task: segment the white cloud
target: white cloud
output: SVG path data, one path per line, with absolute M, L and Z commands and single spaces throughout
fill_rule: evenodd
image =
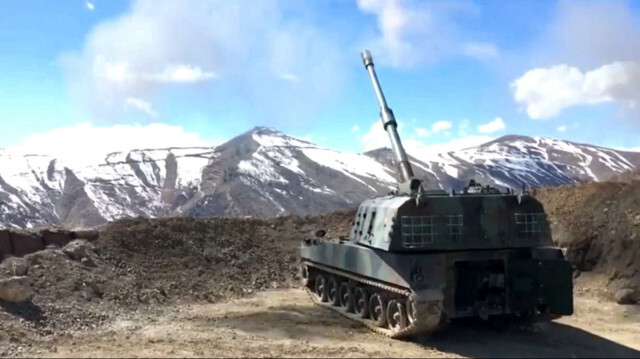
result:
M 298 82 L 300 81 L 299 77 L 293 74 L 289 73 L 284 73 L 286 74 L 282 74 L 281 77 L 284 81 L 285 80 L 293 82 Z
M 558 127 L 555 129 L 559 132 L 565 132 L 567 128 L 567 126 L 565 125 L 563 125 Z
M 121 61 L 113 63 L 106 61 L 103 55 L 97 55 L 93 61 L 93 74 L 96 78 L 101 79 L 120 87 L 127 85 L 146 83 L 193 83 L 216 78 L 217 76 L 212 72 L 203 71 L 200 67 L 196 66 L 182 65 L 167 65 L 162 72 L 156 73 L 146 73 L 142 71 L 135 73 L 131 71 L 129 63 Z
M 145 113 L 154 118 L 158 116 L 157 112 L 153 110 L 150 103 L 146 101 L 139 99 L 130 97 L 125 100 L 125 108 L 132 106 L 137 109 Z
M 163 72 L 156 76 L 152 76 L 151 79 L 156 79 L 161 82 L 190 83 L 192 83 L 212 79 L 218 77 L 212 72 L 203 71 L 199 66 L 177 65 L 170 65 L 172 66 L 167 66 Z
M 616 102 L 632 109 L 637 108 L 640 98 L 640 63 L 627 61 L 629 62 L 615 62 L 584 73 L 574 67 L 566 65 L 559 65 L 548 68 L 538 68 L 527 72 L 511 84 L 516 102 L 524 105 L 530 118 L 535 119 L 544 119 L 556 116 L 563 110 L 572 106 L 610 102 Z
M 66 163 L 72 164 L 96 164 L 105 155 L 110 152 L 138 149 L 177 147 L 188 147 L 211 146 L 217 145 L 221 141 L 207 142 L 198 133 L 186 132 L 182 127 L 156 123 L 143 126 L 138 124 L 132 125 L 116 125 L 109 127 L 97 127 L 87 122 L 73 126 L 58 128 L 47 132 L 30 134 L 19 146 L 7 147 L 8 151 L 13 152 L 37 154 L 48 154 L 59 158 Z
M 206 93 L 201 100 L 203 104 L 224 106 L 231 99 L 244 101 L 239 105 L 254 113 L 279 113 L 271 122 L 299 120 L 337 96 L 346 79 L 342 47 L 346 39 L 328 26 L 322 29 L 315 25 L 315 13 L 293 3 L 277 0 L 253 2 L 181 0 L 174 1 L 134 0 L 129 10 L 123 14 L 97 24 L 87 35 L 81 49 L 60 55 L 59 61 L 74 103 L 83 115 L 116 121 L 120 117 L 127 98 L 139 98 L 153 104 L 156 97 L 179 85 L 200 86 L 197 93 Z
M 473 57 L 479 60 L 490 60 L 499 57 L 499 50 L 495 45 L 490 43 L 476 42 L 469 42 L 462 45 L 462 53 L 469 57 Z
M 474 16 L 479 14 L 479 9 L 469 2 L 464 1 L 431 2 L 411 0 L 358 0 L 357 5 L 361 12 L 376 16 L 378 34 L 369 39 L 366 46 L 370 48 L 375 56 L 379 56 L 381 63 L 397 67 L 409 67 L 425 63 L 429 64 L 448 56 L 461 55 L 484 59 L 493 57 L 499 52 L 493 44 L 462 40 L 473 34 L 463 34 L 462 26 L 458 25 L 464 20 L 464 16 Z
M 452 126 L 451 122 L 445 121 L 437 121 L 432 125 L 431 129 L 434 134 L 436 134 L 444 130 L 450 129 Z
M 361 138 L 364 150 L 364 151 L 368 151 L 384 147 L 390 147 L 389 138 L 387 133 L 384 129 L 380 121 L 375 121 L 370 128 L 369 132 L 365 133 Z
M 356 132 L 360 131 L 360 127 L 358 125 L 354 125 L 352 128 L 352 132 Z
M 85 4 L 88 10 L 93 11 L 95 7 L 94 4 L 89 1 L 85 1 Z
M 416 127 L 415 132 L 419 137 L 426 137 L 430 136 L 430 132 L 428 129 L 422 128 L 417 128 Z
M 506 128 L 506 126 L 502 119 L 498 117 L 494 120 L 484 124 L 482 124 L 478 126 L 477 127 L 478 132 L 483 133 L 491 133 L 496 132 L 502 130 Z
M 513 63 L 523 64 L 527 67 L 516 70 L 521 77 L 511 84 L 514 91 L 514 98 L 532 119 L 545 119 L 560 115 L 563 110 L 579 106 L 595 106 L 606 103 L 615 109 L 617 114 L 608 119 L 638 127 L 640 88 L 640 17 L 633 7 L 634 2 L 626 0 L 564 0 L 557 2 L 555 12 L 551 14 L 549 24 L 532 43 Z

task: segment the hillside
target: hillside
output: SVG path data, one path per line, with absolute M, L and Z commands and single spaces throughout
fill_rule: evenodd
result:
M 110 153 L 90 164 L 68 163 L 46 155 L 22 155 L 0 152 L 0 226 L 30 228 L 50 225 L 93 226 L 122 218 L 154 218 L 170 216 L 221 217 L 250 216 L 256 218 L 268 218 L 286 215 L 313 215 L 340 209 L 353 208 L 364 199 L 390 190 L 395 184 L 394 167 L 389 149 L 380 149 L 360 154 L 337 152 L 265 127 L 257 127 L 215 148 L 179 148 L 131 150 L 125 153 Z M 640 163 L 640 153 L 618 151 L 594 146 L 538 137 L 505 136 L 480 146 L 442 154 L 411 157 L 415 174 L 424 179 L 429 188 L 460 189 L 472 177 L 484 183 L 519 188 L 523 183 L 536 187 L 561 185 L 583 181 L 601 181 L 634 168 Z

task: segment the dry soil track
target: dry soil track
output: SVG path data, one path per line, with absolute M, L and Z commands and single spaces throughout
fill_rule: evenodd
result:
M 286 357 L 577 357 L 640 357 L 640 306 L 620 306 L 582 291 L 577 294 L 575 316 L 539 325 L 532 331 L 515 330 L 500 332 L 476 325 L 457 325 L 440 334 L 414 342 L 397 341 L 382 337 L 326 309 L 314 306 L 302 289 L 277 289 L 260 292 L 248 297 L 215 304 L 202 304 L 160 308 L 117 320 L 104 329 L 78 332 L 62 336 L 52 336 L 21 352 L 20 356 L 65 357 Z

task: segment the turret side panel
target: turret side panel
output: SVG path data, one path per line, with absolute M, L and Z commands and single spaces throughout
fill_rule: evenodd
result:
M 550 228 L 542 205 L 534 199 L 526 196 L 519 202 L 516 195 L 479 195 L 476 196 L 425 197 L 418 207 L 414 200 L 405 201 L 398 210 L 390 231 L 392 242 L 388 250 L 396 251 L 419 250 L 459 250 L 533 247 L 550 243 Z
M 355 222 L 350 234 L 351 240 L 366 246 L 385 250 L 389 250 L 391 242 L 391 232 L 398 209 L 406 202 L 412 199 L 408 196 L 384 196 L 366 200 L 360 205 L 356 215 Z

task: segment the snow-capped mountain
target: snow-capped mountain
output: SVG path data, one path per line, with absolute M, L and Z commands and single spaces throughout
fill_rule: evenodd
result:
M 288 136 L 273 129 L 257 127 L 215 148 L 175 148 L 134 150 L 109 154 L 89 165 L 72 165 L 46 155 L 19 155 L 0 152 L 0 226 L 15 227 L 35 227 L 47 225 L 91 226 L 126 217 L 156 217 L 178 215 L 196 216 L 250 216 L 263 218 L 287 214 L 307 215 L 354 206 L 367 197 L 391 191 L 395 183 L 395 167 L 390 150 L 380 149 L 360 154 L 339 152 Z M 410 156 L 416 176 L 425 180 L 428 188 L 460 189 L 472 178 L 486 184 L 519 188 L 523 182 L 530 186 L 550 186 L 588 180 L 600 181 L 634 168 L 640 164 L 640 153 L 618 151 L 605 148 L 539 137 L 506 136 L 480 146 L 418 159 Z

